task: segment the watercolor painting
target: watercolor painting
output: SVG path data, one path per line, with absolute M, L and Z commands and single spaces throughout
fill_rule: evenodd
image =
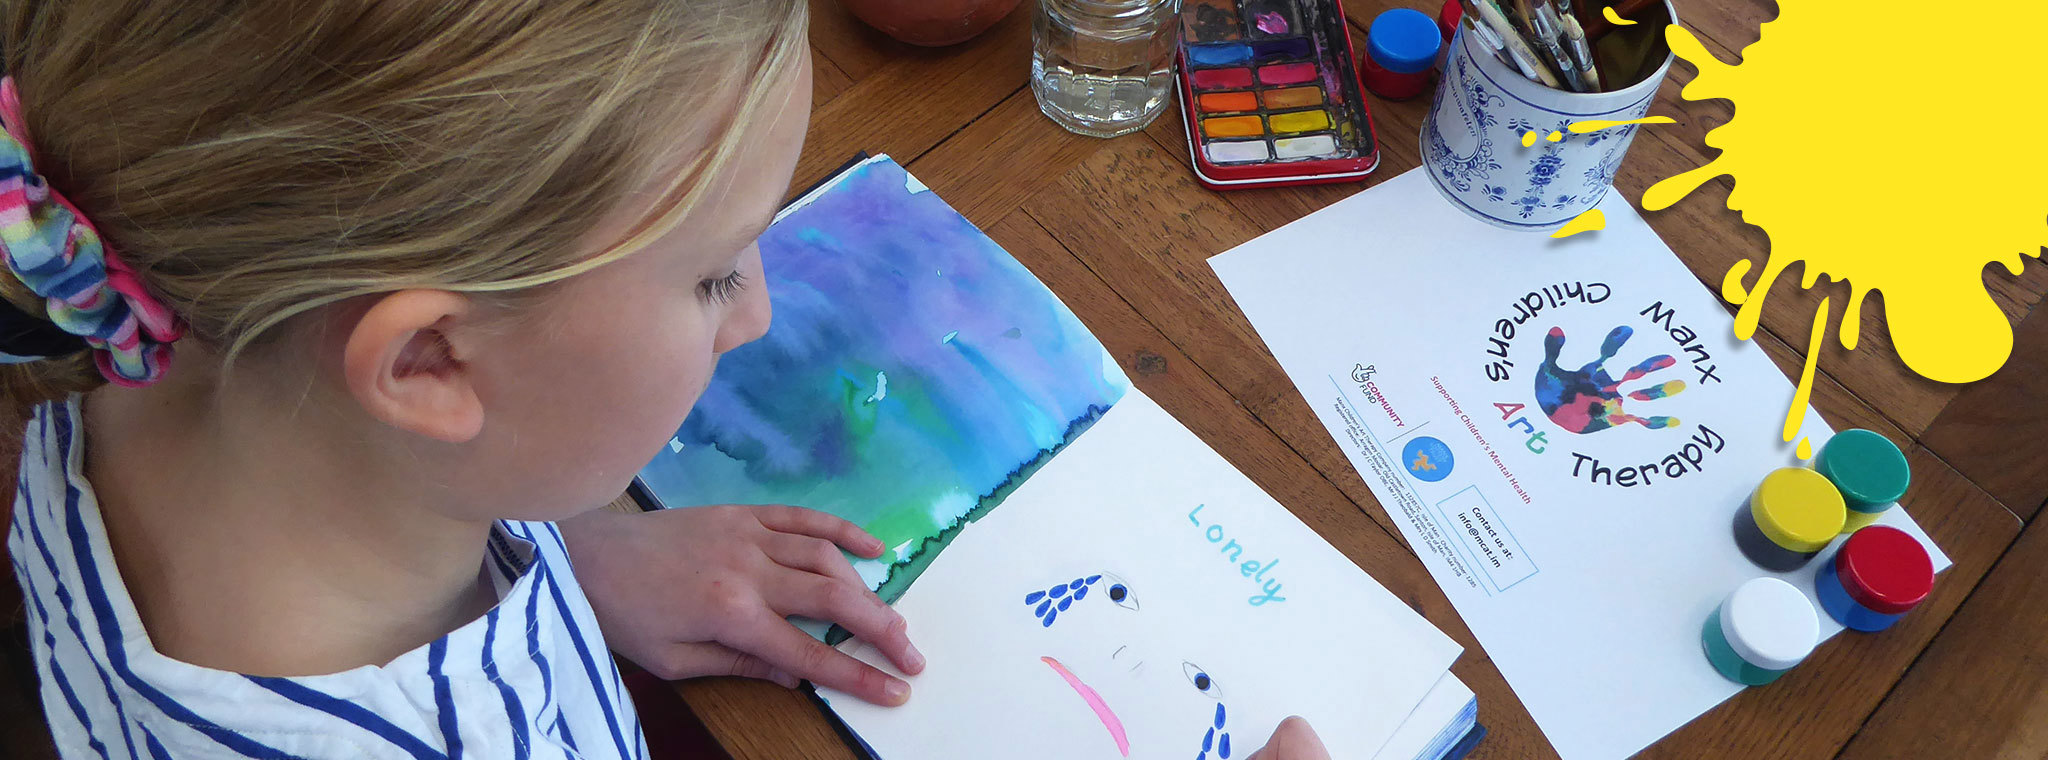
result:
M 1129 390 L 1127 377 L 1077 318 L 1029 271 L 893 161 L 880 157 L 861 163 L 784 213 L 760 240 L 774 317 L 767 335 L 724 356 L 709 386 L 666 450 L 640 473 L 642 484 L 666 506 L 779 503 L 823 510 L 848 519 L 881 538 L 889 548 L 880 560 L 856 562 L 856 570 L 891 601 L 964 525 L 986 514 L 1050 458 L 1085 431 Z

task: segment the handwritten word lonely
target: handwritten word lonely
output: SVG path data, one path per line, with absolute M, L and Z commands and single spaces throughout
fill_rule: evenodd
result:
M 1269 580 L 1265 577 L 1280 561 L 1276 558 L 1262 563 L 1256 560 L 1240 561 L 1245 548 L 1235 539 L 1226 539 L 1226 529 L 1219 523 L 1209 523 L 1202 534 L 1210 544 L 1220 546 L 1219 553 L 1230 563 L 1237 564 L 1241 575 L 1250 580 L 1261 593 L 1256 593 L 1246 599 L 1251 606 L 1261 606 L 1270 602 L 1284 602 L 1287 598 L 1279 595 L 1283 584 L 1276 578 Z M 1188 515 L 1189 521 L 1200 529 L 1204 524 L 1198 515 L 1207 505 L 1198 505 Z

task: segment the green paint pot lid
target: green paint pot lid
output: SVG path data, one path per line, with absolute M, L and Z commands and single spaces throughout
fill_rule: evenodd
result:
M 1908 489 L 1911 473 L 1907 460 L 1895 444 L 1879 433 L 1862 429 L 1852 429 L 1837 434 L 1828 440 L 1815 460 L 1814 468 L 1829 479 L 1841 492 L 1849 507 L 1870 512 L 1870 507 L 1886 506 L 1899 500 Z

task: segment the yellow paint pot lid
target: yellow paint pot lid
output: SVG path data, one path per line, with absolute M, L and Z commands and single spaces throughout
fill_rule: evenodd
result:
M 1760 531 L 1773 542 L 1787 549 L 1804 553 L 1818 552 L 1842 532 L 1846 518 L 1846 505 L 1840 492 L 1826 477 L 1810 469 L 1787 466 L 1767 475 L 1751 497 L 1751 513 Z

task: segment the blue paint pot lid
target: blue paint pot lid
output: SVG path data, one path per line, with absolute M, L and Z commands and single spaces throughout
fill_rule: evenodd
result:
M 1750 664 L 1767 670 L 1782 671 L 1794 667 L 1811 653 L 1819 638 L 1818 616 L 1807 596 L 1789 583 L 1774 577 L 1760 577 L 1749 580 L 1736 589 L 1722 605 L 1720 622 L 1724 636 L 1735 653 Z
M 1368 55 L 1383 68 L 1394 73 L 1413 73 L 1428 70 L 1434 65 L 1436 55 L 1444 40 L 1434 19 L 1419 11 L 1407 8 L 1398 8 L 1383 12 L 1373 20 L 1368 33 Z

